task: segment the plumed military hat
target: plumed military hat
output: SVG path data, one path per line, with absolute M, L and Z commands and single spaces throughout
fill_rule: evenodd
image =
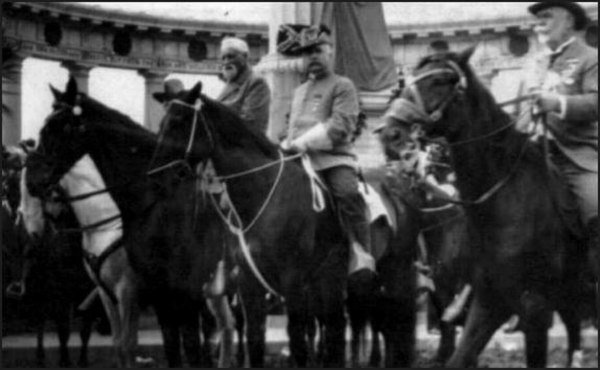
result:
M 573 15 L 575 19 L 575 30 L 581 30 L 585 29 L 588 23 L 588 17 L 584 8 L 576 2 L 572 1 L 558 0 L 553 0 L 549 1 L 539 2 L 534 4 L 529 7 L 529 11 L 534 15 L 543 10 L 548 8 L 555 7 L 560 7 L 565 9 Z
M 277 38 L 277 49 L 279 53 L 289 56 L 299 56 L 304 52 L 318 45 L 325 44 L 332 44 L 331 33 L 330 29 L 323 25 L 315 26 L 285 24 L 280 26 Z

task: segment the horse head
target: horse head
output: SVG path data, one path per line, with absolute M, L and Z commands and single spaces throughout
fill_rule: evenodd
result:
M 47 117 L 44 125 L 40 132 L 38 145 L 29 155 L 26 162 L 28 168 L 26 182 L 28 188 L 34 197 L 44 197 L 51 187 L 57 184 L 64 175 L 80 158 L 86 154 L 93 136 L 89 131 L 86 122 L 91 115 L 87 112 L 84 103 L 84 97 L 79 93 L 75 79 L 71 77 L 63 94 L 54 88 L 50 87 L 55 98 L 53 106 L 53 112 Z
M 464 127 L 465 122 L 464 109 L 466 91 L 471 88 L 475 80 L 471 69 L 468 63 L 475 50 L 475 46 L 460 53 L 449 52 L 445 53 L 439 53 L 423 58 L 419 63 L 414 71 L 412 78 L 409 82 L 399 98 L 392 107 L 395 119 L 420 124 L 428 136 L 442 136 L 448 138 L 458 135 Z
M 190 90 L 184 90 L 180 92 L 176 98 L 169 101 L 166 105 L 166 113 L 163 118 L 160 125 L 161 129 L 160 140 L 156 158 L 178 158 L 187 160 L 192 163 L 196 163 L 208 157 L 213 148 L 212 137 L 212 129 L 201 113 L 205 97 L 201 94 L 202 86 L 200 81 Z

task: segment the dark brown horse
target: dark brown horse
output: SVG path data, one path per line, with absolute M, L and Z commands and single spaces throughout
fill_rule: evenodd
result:
M 470 243 L 473 247 L 474 271 L 474 296 L 461 342 L 447 365 L 451 367 L 475 366 L 478 356 L 498 327 L 514 313 L 519 314 L 524 322 L 526 344 L 527 364 L 532 367 L 545 367 L 547 360 L 547 332 L 552 309 L 558 310 L 568 326 L 579 326 L 576 311 L 582 284 L 580 276 L 587 263 L 586 249 L 577 232 L 566 226 L 561 205 L 556 196 L 564 187 L 555 174 L 546 164 L 542 147 L 532 143 L 528 136 L 515 130 L 510 117 L 497 105 L 492 96 L 477 79 L 468 64 L 473 48 L 461 54 L 448 53 L 424 58 L 417 67 L 414 80 L 403 93 L 399 105 L 401 112 L 419 111 L 418 120 L 428 136 L 444 136 L 449 143 L 459 191 L 466 206 Z
M 71 77 L 65 93 L 55 92 L 55 110 L 48 118 L 40 134 L 40 143 L 28 159 L 27 185 L 33 195 L 42 196 L 83 159 L 93 164 L 94 173 L 106 186 L 87 196 L 109 195 L 119 209 L 123 224 L 123 240 L 128 260 L 135 271 L 140 285 L 140 301 L 154 306 L 162 331 L 167 359 L 170 367 L 181 367 L 183 363 L 181 353 L 182 341 L 189 365 L 211 367 L 210 358 L 201 352 L 198 311 L 204 300 L 203 286 L 208 282 L 221 254 L 212 253 L 210 247 L 220 251 L 221 232 L 216 227 L 196 228 L 196 224 L 207 225 L 217 217 L 213 214 L 208 215 L 202 211 L 211 208 L 199 206 L 196 210 L 195 181 L 183 181 L 178 168 L 171 167 L 149 174 L 151 162 L 158 143 L 158 137 L 129 118 L 78 92 L 75 80 Z
M 239 228 L 242 248 L 236 251 L 236 260 L 241 265 L 240 290 L 247 318 L 247 336 L 251 367 L 264 367 L 266 307 L 265 295 L 269 289 L 285 298 L 289 320 L 288 330 L 293 359 L 298 367 L 307 366 L 307 293 L 315 294 L 311 299 L 316 305 L 319 318 L 325 325 L 326 367 L 343 367 L 345 346 L 344 288 L 348 270 L 348 252 L 347 241 L 331 208 L 319 214 L 314 209 L 309 177 L 298 163 L 282 159 L 278 150 L 266 137 L 246 127 L 238 116 L 224 106 L 201 95 L 201 84 L 190 91 L 183 92 L 178 100 L 172 102 L 163 121 L 164 140 L 157 158 L 178 156 L 193 167 L 210 159 L 218 175 L 225 178 L 232 209 L 235 209 L 232 225 Z M 317 230 L 317 224 L 324 226 Z

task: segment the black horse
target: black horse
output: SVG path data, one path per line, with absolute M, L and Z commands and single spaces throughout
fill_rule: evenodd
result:
M 344 367 L 344 334 L 345 324 L 343 300 L 343 288 L 347 274 L 348 256 L 343 233 L 331 211 L 319 214 L 313 210 L 311 189 L 308 177 L 300 166 L 282 160 L 276 147 L 263 136 L 247 128 L 238 116 L 220 104 L 200 95 L 201 84 L 181 95 L 181 99 L 172 102 L 162 124 L 164 131 L 164 144 L 158 157 L 179 155 L 194 166 L 210 158 L 219 176 L 227 176 L 249 171 L 247 175 L 227 179 L 228 194 L 239 217 L 232 222 L 244 230 L 244 246 L 248 247 L 253 259 L 249 260 L 242 256 L 243 250 L 236 251 L 236 260 L 241 265 L 240 290 L 247 318 L 247 336 L 251 367 L 264 367 L 266 307 L 265 288 L 278 292 L 285 298 L 289 320 L 288 328 L 292 352 L 297 366 L 305 367 L 307 363 L 306 333 L 308 312 L 306 304 L 308 292 L 316 293 L 313 300 L 318 306 L 318 314 L 327 327 L 325 338 L 327 349 L 325 366 Z M 316 220 L 318 215 L 325 215 L 329 220 L 328 232 L 321 234 L 323 242 L 315 249 Z M 317 291 L 308 284 L 320 279 Z M 202 99 L 202 109 L 196 109 L 194 105 L 198 99 Z M 254 261 L 258 269 L 251 267 Z M 252 171 L 266 165 L 262 170 Z
M 171 157 L 178 155 L 193 166 L 210 159 L 220 177 L 225 180 L 232 205 L 240 216 L 234 220 L 234 225 L 244 230 L 243 234 L 251 259 L 241 255 L 239 250 L 237 261 L 242 266 L 241 291 L 248 319 L 248 342 L 251 365 L 257 368 L 264 365 L 265 319 L 265 290 L 273 289 L 285 298 L 289 320 L 288 330 L 293 358 L 297 366 L 307 366 L 307 338 L 314 314 L 322 325 L 324 338 L 324 367 L 344 367 L 345 347 L 344 291 L 348 272 L 348 242 L 331 207 L 320 213 L 314 210 L 309 176 L 296 160 L 287 159 L 265 136 L 246 127 L 238 116 L 226 107 L 200 94 L 201 85 L 197 84 L 192 90 L 183 92 L 171 105 L 162 123 L 165 137 L 164 154 Z M 402 304 L 405 270 L 382 267 L 382 277 L 387 283 L 384 303 L 381 308 L 396 315 L 402 310 L 397 305 Z M 395 323 L 387 328 L 389 334 L 387 363 L 392 367 L 404 362 L 400 358 L 407 350 L 401 338 L 403 326 Z M 403 258 L 394 247 L 393 257 Z
M 50 115 L 41 131 L 39 145 L 28 159 L 27 185 L 33 195 L 42 196 L 87 154 L 91 159 L 107 187 L 99 192 L 110 195 L 118 207 L 123 221 L 123 244 L 140 284 L 140 302 L 154 306 L 162 332 L 167 360 L 170 367 L 181 367 L 183 363 L 181 352 L 182 343 L 189 365 L 196 367 L 212 367 L 209 355 L 201 351 L 201 339 L 199 333 L 199 311 L 204 299 L 203 289 L 221 256 L 220 242 L 222 233 L 215 227 L 195 227 L 209 225 L 217 219 L 214 213 L 207 214 L 203 211 L 212 208 L 197 203 L 195 181 L 182 181 L 180 167 L 167 167 L 154 171 L 149 167 L 158 144 L 158 136 L 125 116 L 78 92 L 75 80 L 70 78 L 65 94 L 54 90 L 55 99 L 54 112 Z
M 523 321 L 526 340 L 527 364 L 532 367 L 544 367 L 546 363 L 547 335 L 551 310 L 556 309 L 572 332 L 579 333 L 579 320 L 576 312 L 582 284 L 580 277 L 587 266 L 587 253 L 576 231 L 566 226 L 556 189 L 565 190 L 555 173 L 546 164 L 542 147 L 532 144 L 528 136 L 515 130 L 509 116 L 497 105 L 492 96 L 477 79 L 468 64 L 473 48 L 460 54 L 450 53 L 427 57 L 420 62 L 415 71 L 415 81 L 403 92 L 400 103 L 403 111 L 416 110 L 421 112 L 418 120 L 428 136 L 444 136 L 450 145 L 453 165 L 457 175 L 457 185 L 466 206 L 470 243 L 473 247 L 474 273 L 474 296 L 461 342 L 448 363 L 449 367 L 463 367 L 476 364 L 477 357 L 498 327 L 513 313 L 519 314 Z

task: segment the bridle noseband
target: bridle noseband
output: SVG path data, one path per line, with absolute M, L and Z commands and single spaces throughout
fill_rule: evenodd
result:
M 418 108 L 424 117 L 428 117 L 431 123 L 439 121 L 447 107 L 455 98 L 463 93 L 468 87 L 467 77 L 457 63 L 451 60 L 445 60 L 446 67 L 436 68 L 413 77 L 409 82 L 406 87 L 407 92 L 411 94 L 415 99 Z M 458 81 L 456 82 L 452 91 L 439 105 L 432 113 L 427 112 L 422 96 L 418 88 L 417 83 L 429 77 L 444 74 L 458 75 Z

